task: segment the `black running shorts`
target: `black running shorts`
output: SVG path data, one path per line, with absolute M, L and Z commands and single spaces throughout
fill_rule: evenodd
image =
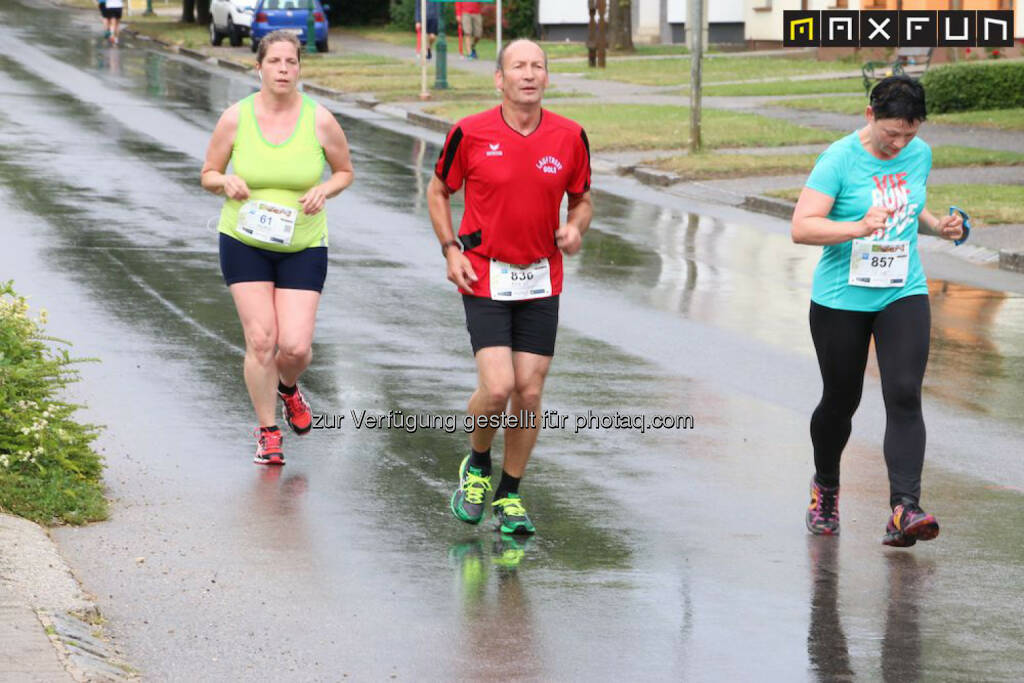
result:
M 554 353 L 558 320 L 559 296 L 521 301 L 498 301 L 488 298 L 463 294 L 467 325 L 474 355 L 482 348 L 498 346 L 510 347 L 513 351 L 526 352 L 551 357 Z
M 284 253 L 267 250 L 247 245 L 221 232 L 219 238 L 220 265 L 227 286 L 240 282 L 268 281 L 274 283 L 277 288 L 322 291 L 326 277 L 327 267 L 327 247 L 312 247 L 296 252 Z

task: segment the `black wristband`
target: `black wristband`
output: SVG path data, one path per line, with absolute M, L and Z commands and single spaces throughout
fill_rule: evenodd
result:
M 448 249 L 453 246 L 461 250 L 461 243 L 455 240 L 450 240 L 442 244 L 442 255 L 447 257 Z

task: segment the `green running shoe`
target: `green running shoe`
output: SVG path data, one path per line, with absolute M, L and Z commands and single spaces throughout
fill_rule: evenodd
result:
M 507 497 L 492 502 L 492 507 L 496 522 L 496 529 L 504 534 L 535 534 L 535 528 L 528 516 L 519 493 L 509 493 Z
M 515 570 L 526 555 L 526 550 L 532 537 L 517 537 L 506 534 L 499 534 L 498 539 L 494 544 L 494 553 L 492 557 L 492 563 L 497 567 L 507 570 Z
M 459 473 L 460 480 L 459 487 L 452 495 L 450 506 L 455 517 L 470 524 L 477 524 L 482 520 L 484 513 L 484 498 L 486 493 L 492 489 L 490 476 L 482 476 L 481 469 L 468 467 L 469 456 L 465 457 L 460 466 Z

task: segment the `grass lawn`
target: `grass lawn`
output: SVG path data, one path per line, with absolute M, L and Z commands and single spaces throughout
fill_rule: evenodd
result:
M 928 206 L 933 207 L 946 207 L 956 205 L 964 208 L 978 222 L 990 225 L 1012 223 L 1024 223 L 1024 186 L 1016 185 L 928 185 Z M 773 191 L 766 194 L 795 202 L 801 192 L 799 188 Z
M 1024 108 L 946 113 L 929 116 L 928 123 L 973 126 L 1006 130 L 1024 130 Z M 813 110 L 849 114 L 861 114 L 867 102 L 867 98 L 862 96 L 813 98 L 786 100 L 771 102 L 771 106 L 780 106 L 806 110 Z
M 601 151 L 681 148 L 687 144 L 689 125 L 689 108 L 660 105 L 590 105 L 557 102 L 548 104 L 551 110 L 575 120 L 585 127 L 593 150 Z M 705 145 L 711 148 L 722 147 L 748 147 L 827 142 L 837 139 L 843 133 L 809 128 L 758 115 L 711 109 L 704 109 L 703 132 Z M 480 110 L 476 105 L 449 104 L 430 108 L 430 112 L 453 121 Z
M 939 114 L 929 117 L 928 121 L 940 124 L 952 124 L 996 128 L 1006 130 L 1024 130 L 1024 108 L 962 112 Z
M 711 85 L 703 87 L 703 95 L 708 96 L 760 96 L 783 95 L 806 95 L 829 93 L 863 92 L 862 80 L 858 78 L 844 78 L 840 79 L 791 80 L 757 83 Z M 689 95 L 689 91 L 684 89 L 676 93 L 682 95 Z
M 345 92 L 371 92 L 382 101 L 415 100 L 420 92 L 420 67 L 413 62 L 369 55 L 351 55 L 347 56 L 327 56 L 303 61 L 302 74 L 304 80 Z M 497 101 L 492 77 L 451 69 L 448 73 L 449 90 L 443 91 L 430 90 L 433 96 L 440 99 L 471 99 L 486 104 Z M 431 66 L 428 70 L 428 87 L 432 88 L 434 81 L 434 70 Z
M 183 24 L 174 19 L 162 16 L 144 17 L 139 13 L 125 20 L 124 24 L 127 28 L 171 44 L 176 44 L 182 47 L 194 49 L 206 46 L 210 47 L 209 31 L 207 26 L 196 24 Z
M 703 76 L 705 83 L 740 80 L 847 71 L 854 68 L 851 62 L 823 62 L 812 59 L 799 59 L 756 57 L 721 57 L 706 59 L 703 66 Z M 597 69 L 587 72 L 587 77 L 656 86 L 684 85 L 690 82 L 690 58 L 685 57 L 651 60 L 623 59 L 610 60 L 604 70 Z M 555 62 L 551 64 L 551 72 L 578 72 L 581 64 Z
M 644 164 L 676 173 L 689 180 L 773 175 L 807 174 L 816 160 L 817 154 L 788 154 L 766 155 L 738 154 L 701 154 L 694 156 L 684 155 L 654 160 Z M 1024 165 L 1024 154 L 955 146 L 938 146 L 933 149 L 933 164 L 934 168 L 995 165 L 1010 166 Z
M 862 94 L 857 96 L 852 95 L 847 97 L 812 98 L 784 100 L 770 102 L 768 106 L 777 106 L 805 110 L 825 111 L 834 113 L 849 114 L 858 114 L 863 113 L 864 108 L 868 103 L 867 97 Z
M 411 27 L 406 29 L 389 26 L 367 26 L 345 27 L 343 31 L 365 38 L 415 48 L 415 34 Z M 587 58 L 588 51 L 585 43 L 564 41 L 540 41 L 550 60 L 569 58 Z M 620 56 L 683 55 L 688 53 L 684 45 L 637 45 L 634 53 L 620 53 L 609 51 L 609 56 Z M 496 56 L 496 42 L 493 38 L 485 37 L 478 42 L 477 51 L 481 59 L 495 60 Z M 446 34 L 449 56 L 458 59 L 458 38 L 456 33 Z

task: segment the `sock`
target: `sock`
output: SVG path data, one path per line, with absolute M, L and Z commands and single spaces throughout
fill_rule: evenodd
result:
M 279 394 L 292 395 L 297 391 L 297 385 L 288 387 L 279 380 L 278 390 Z
M 491 453 L 489 448 L 483 452 L 479 452 L 471 448 L 470 457 L 467 466 L 479 469 L 482 476 L 489 476 L 492 470 Z
M 273 426 L 265 427 L 260 427 L 260 431 L 262 432 L 266 431 L 267 432 L 271 432 L 280 431 L 278 426 L 276 425 L 271 425 Z
M 502 470 L 502 474 L 500 482 L 494 494 L 494 500 L 499 500 L 508 496 L 509 493 L 518 493 L 518 488 L 521 478 L 517 478 L 510 475 L 506 471 Z

